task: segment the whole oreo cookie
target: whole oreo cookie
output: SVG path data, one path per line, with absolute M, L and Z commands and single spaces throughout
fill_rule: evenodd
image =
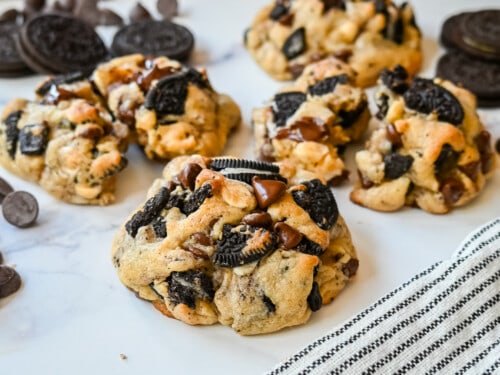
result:
M 479 58 L 496 61 L 500 61 L 500 10 L 484 10 L 472 13 L 466 14 L 463 19 L 461 25 L 461 30 L 462 38 L 460 46 L 464 51 Z
M 437 67 L 436 75 L 440 77 L 461 85 L 476 95 L 478 99 L 478 105 L 481 107 L 492 107 L 500 105 L 500 64 L 481 60 L 475 59 L 457 51 L 453 51 L 446 54 L 440 58 Z
M 30 73 L 30 70 L 21 58 L 16 48 L 15 41 L 15 37 L 18 33 L 19 27 L 15 22 L 0 22 L 0 77 L 14 77 Z
M 44 14 L 31 19 L 22 28 L 17 43 L 18 50 L 26 64 L 39 73 L 66 73 L 76 71 L 89 71 L 108 56 L 108 52 L 104 43 L 95 31 L 92 26 L 76 18 L 72 17 L 53 14 Z
M 166 20 L 161 21 L 149 20 L 136 23 L 125 26 L 118 31 L 115 35 L 111 47 L 112 55 L 119 56 L 136 53 L 140 53 L 146 55 L 158 56 L 162 55 L 176 60 L 183 61 L 187 60 L 194 46 L 194 38 L 192 33 L 185 27 Z
M 445 22 L 443 23 L 440 35 L 440 41 L 443 46 L 447 48 L 456 48 L 457 44 L 456 40 L 459 35 L 458 31 L 461 27 L 461 23 L 466 15 L 470 13 L 461 13 L 452 16 L 445 20 Z

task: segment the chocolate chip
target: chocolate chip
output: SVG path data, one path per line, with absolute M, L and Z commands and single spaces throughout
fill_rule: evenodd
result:
M 279 239 L 281 244 L 287 249 L 293 249 L 297 247 L 301 241 L 303 237 L 302 233 L 287 224 L 283 222 L 278 222 L 274 225 L 274 229 L 278 234 Z
M 178 15 L 178 5 L 177 0 L 158 0 L 157 3 L 157 9 L 162 16 L 166 19 L 170 19 Z
M 203 272 L 195 270 L 190 270 L 182 272 L 172 272 L 166 279 L 168 286 L 168 298 L 173 305 L 184 304 L 194 310 L 196 306 L 196 300 L 212 301 L 215 293 L 211 278 Z
M 307 98 L 306 94 L 299 92 L 283 92 L 285 93 L 276 94 L 274 98 L 274 104 L 272 108 L 273 115 L 274 121 L 278 127 L 284 126 L 288 118 L 292 116 Z
M 205 246 L 209 246 L 212 244 L 212 240 L 211 239 L 206 233 L 202 232 L 197 232 L 191 235 L 192 240 L 201 245 Z
M 153 19 L 153 18 L 149 11 L 139 2 L 130 10 L 129 15 L 129 21 L 132 23 Z
M 294 140 L 301 142 L 308 141 L 315 141 L 317 142 L 324 138 L 328 136 L 328 131 L 326 128 L 325 124 L 322 120 L 318 118 L 306 117 L 302 117 L 302 118 L 293 123 L 290 127 L 283 128 L 278 131 L 275 137 L 277 139 L 282 139 L 286 138 Z
M 6 196 L 10 193 L 14 191 L 14 190 L 10 184 L 7 181 L 0 177 L 0 204 L 1 204 Z
M 267 309 L 269 313 L 271 313 L 275 312 L 276 308 L 275 304 L 272 301 L 269 297 L 264 294 L 262 296 L 262 300 Z
M 300 27 L 293 32 L 286 40 L 282 48 L 282 51 L 286 58 L 290 60 L 302 54 L 306 50 L 305 27 Z
M 342 266 L 342 271 L 344 275 L 348 277 L 352 277 L 357 271 L 359 265 L 359 261 L 357 259 L 351 258 L 347 263 Z
M 456 164 L 460 154 L 453 150 L 452 146 L 448 144 L 444 144 L 439 155 L 434 164 L 434 170 L 435 174 L 442 174 L 447 172 L 451 170 L 456 167 Z
M 478 174 L 481 169 L 481 162 L 479 161 L 469 162 L 468 164 L 459 166 L 458 169 L 470 178 L 471 180 L 476 181 L 477 177 Z
M 319 96 L 331 93 L 334 91 L 337 84 L 346 84 L 349 82 L 349 78 L 347 74 L 342 74 L 326 78 L 321 81 L 307 87 L 308 93 L 312 95 Z
M 344 62 L 348 62 L 349 59 L 352 55 L 352 51 L 349 49 L 340 49 L 342 50 L 338 50 L 333 53 L 334 57 Z
M 413 163 L 414 159 L 409 155 L 402 155 L 398 153 L 394 152 L 386 155 L 384 155 L 384 174 L 385 178 L 393 180 L 400 177 L 410 169 Z
M 286 185 L 284 182 L 275 180 L 267 180 L 261 179 L 257 176 L 252 177 L 252 185 L 258 204 L 261 209 L 265 209 L 280 198 L 286 190 Z
M 21 283 L 21 279 L 18 273 L 13 268 L 5 266 L 0 266 L 0 298 L 4 298 L 14 293 L 20 289 Z
M 188 163 L 179 174 L 177 177 L 182 186 L 186 189 L 194 190 L 195 186 L 196 178 L 203 168 L 199 164 L 193 163 Z
M 307 301 L 310 308 L 313 312 L 319 310 L 322 306 L 322 298 L 320 292 L 319 284 L 317 282 L 313 282 L 311 291 L 308 297 L 307 296 Z
M 358 169 L 357 171 L 359 180 L 361 184 L 361 185 L 364 189 L 368 189 L 375 185 L 373 181 L 372 181 L 367 177 Z
M 2 203 L 2 213 L 6 220 L 11 224 L 20 228 L 25 228 L 31 226 L 37 219 L 39 212 L 38 202 L 32 194 L 24 191 L 15 191 L 8 194 L 4 199 Z
M 32 124 L 24 126 L 20 131 L 19 136 L 20 152 L 25 155 L 36 156 L 43 155 L 47 146 L 49 133 L 49 129 L 45 122 L 38 124 Z
M 447 205 L 452 205 L 458 201 L 461 197 L 465 191 L 465 187 L 463 186 L 462 182 L 454 178 L 448 178 L 441 182 L 441 192 L 443 195 L 444 200 Z
M 244 216 L 242 220 L 242 222 L 251 226 L 259 227 L 268 228 L 272 225 L 273 220 L 270 214 L 264 211 L 260 212 L 258 212 L 249 214 Z
M 388 124 L 386 128 L 386 134 L 387 138 L 391 143 L 393 147 L 393 149 L 396 148 L 401 147 L 403 144 L 401 135 L 398 133 L 394 125 L 392 124 Z

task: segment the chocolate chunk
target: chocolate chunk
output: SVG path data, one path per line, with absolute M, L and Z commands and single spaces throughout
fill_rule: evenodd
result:
M 305 93 L 300 92 L 286 92 L 284 93 L 276 94 L 274 98 L 274 104 L 272 108 L 273 115 L 274 121 L 278 127 L 284 126 L 288 118 L 292 116 L 307 98 Z
M 440 190 L 443 196 L 445 203 L 450 206 L 456 203 L 462 196 L 465 191 L 465 187 L 463 186 L 462 182 L 454 178 L 450 177 L 441 182 L 441 186 Z
M 269 213 L 262 211 L 263 212 L 258 212 L 249 214 L 244 216 L 242 220 L 242 222 L 251 226 L 258 227 L 269 228 L 272 224 L 273 220 Z
M 177 0 L 158 0 L 157 3 L 157 9 L 160 14 L 166 19 L 170 19 L 178 15 L 178 5 Z
M 307 92 L 311 95 L 319 96 L 328 94 L 334 91 L 337 84 L 346 84 L 349 82 L 349 78 L 347 74 L 341 74 L 335 76 L 326 78 L 321 81 L 307 87 Z
M 345 1 L 343 0 L 321 0 L 321 1 L 323 4 L 324 8 L 324 12 L 325 12 L 331 9 L 338 9 L 345 10 L 346 8 Z
M 43 155 L 47 146 L 49 133 L 49 128 L 44 122 L 39 124 L 32 124 L 24 126 L 21 130 L 19 134 L 19 138 L 20 152 L 25 155 L 36 156 Z
M 177 177 L 183 188 L 187 189 L 194 190 L 195 186 L 196 178 L 203 168 L 199 164 L 193 163 L 189 163 L 182 170 Z
M 9 296 L 13 294 L 19 290 L 21 286 L 21 279 L 18 273 L 13 268 L 5 266 L 0 266 L 0 298 L 4 298 Z
M 325 124 L 322 120 L 318 118 L 307 117 L 303 117 L 298 120 L 288 127 L 280 129 L 277 133 L 275 137 L 277 139 L 282 139 L 286 138 L 294 140 L 301 142 L 308 141 L 320 141 L 328 136 L 328 131 Z
M 471 162 L 465 165 L 460 166 L 457 168 L 471 179 L 471 180 L 476 181 L 478 174 L 481 169 L 481 162 L 479 161 L 474 161 L 476 162 Z
M 6 148 L 9 155 L 13 160 L 16 153 L 18 137 L 19 135 L 19 130 L 17 126 L 18 122 L 22 115 L 23 111 L 14 111 L 8 115 L 4 121 L 6 128 Z
M 188 216 L 194 212 L 198 210 L 198 209 L 203 203 L 206 199 L 212 196 L 212 187 L 209 182 L 205 184 L 188 196 L 186 200 L 180 208 L 182 212 Z
M 400 65 L 396 65 L 393 70 L 384 69 L 381 73 L 380 78 L 383 84 L 387 87 L 392 91 L 398 94 L 403 95 L 407 91 L 409 87 L 408 81 L 408 74 L 405 68 Z
M 463 122 L 464 114 L 462 107 L 460 103 L 453 94 L 443 87 L 436 84 L 431 80 L 420 78 L 415 78 L 410 85 L 409 89 L 404 93 L 404 100 L 407 107 L 421 113 L 428 114 L 432 112 L 436 112 L 438 116 L 438 120 L 447 122 L 458 126 Z
M 279 173 L 279 166 L 271 163 L 259 161 L 245 159 L 229 158 L 220 157 L 218 158 L 213 158 L 209 164 L 209 168 L 216 171 L 220 171 L 227 168 L 248 169 L 252 169 L 262 171 L 266 171 L 270 172 Z
M 287 60 L 291 60 L 305 52 L 306 48 L 305 29 L 304 27 L 300 27 L 293 32 L 286 40 L 282 48 L 283 53 L 287 59 Z
M 255 196 L 257 200 L 258 204 L 261 209 L 265 209 L 280 198 L 286 190 L 286 185 L 283 181 L 261 179 L 257 176 L 254 176 L 251 181 Z
M 336 201 L 330 188 L 322 183 L 319 179 L 312 179 L 314 180 L 303 182 L 302 184 L 305 188 L 292 191 L 292 195 L 295 202 L 308 213 L 311 218 L 321 229 L 326 230 L 330 229 L 336 222 L 338 218 L 338 210 Z
M 275 312 L 276 308 L 275 304 L 272 301 L 269 297 L 264 294 L 262 296 L 262 300 L 267 309 L 269 313 L 271 313 Z
M 396 152 L 384 155 L 384 172 L 385 178 L 390 179 L 396 179 L 400 177 L 410 169 L 413 163 L 414 159 L 409 155 L 402 155 Z
M 317 256 L 321 255 L 324 251 L 326 249 L 323 249 L 320 245 L 304 236 L 303 236 L 296 248 L 299 252 L 311 255 L 315 255 Z
M 402 146 L 403 144 L 401 135 L 398 133 L 394 125 L 392 124 L 388 124 L 386 128 L 386 134 L 387 138 L 391 143 L 393 146 L 393 148 L 397 148 Z
M 145 20 L 149 20 L 153 19 L 153 18 L 150 12 L 139 2 L 130 10 L 129 15 L 129 20 L 131 23 L 140 22 Z
M 156 195 L 148 199 L 141 210 L 135 213 L 129 221 L 125 225 L 126 230 L 129 235 L 135 238 L 140 227 L 146 226 L 153 222 L 154 219 L 158 217 L 167 204 L 170 197 L 170 192 L 166 187 L 161 187 Z
M 196 300 L 212 301 L 215 293 L 211 278 L 206 274 L 197 270 L 187 270 L 189 271 L 180 272 L 174 271 L 166 279 L 168 286 L 168 299 L 173 305 L 184 304 L 192 309 L 196 309 Z
M 318 311 L 322 306 L 322 298 L 320 293 L 320 289 L 318 283 L 314 281 L 312 285 L 312 288 L 310 293 L 308 297 L 307 296 L 307 301 L 310 308 L 313 312 Z
M 273 9 L 271 11 L 269 15 L 269 18 L 273 20 L 278 21 L 281 17 L 286 15 L 289 11 L 289 7 L 279 0 L 275 5 Z
M 342 271 L 344 275 L 348 277 L 352 277 L 357 271 L 359 265 L 359 261 L 357 259 L 351 258 L 347 263 L 342 266 Z
M 450 144 L 444 144 L 438 157 L 434 163 L 434 170 L 435 174 L 445 173 L 451 170 L 456 167 L 456 165 L 459 155 L 459 153 L 453 150 Z
M 14 190 L 10 184 L 7 181 L 0 177 L 0 204 L 2 203 L 4 198 L 10 193 L 14 191 Z
M 261 227 L 255 227 L 243 224 L 235 227 L 224 223 L 222 237 L 216 244 L 216 251 L 213 259 L 214 263 L 224 267 L 236 267 L 256 261 L 277 248 L 277 237 L 275 233 Z
M 32 194 L 24 191 L 14 191 L 5 196 L 2 203 L 2 212 L 5 219 L 11 224 L 20 228 L 25 228 L 31 226 L 37 219 L 39 212 L 38 202 Z
M 287 224 L 283 222 L 278 222 L 274 225 L 274 229 L 278 234 L 279 240 L 282 245 L 287 249 L 293 249 L 297 247 L 301 241 L 303 237 L 302 233 Z

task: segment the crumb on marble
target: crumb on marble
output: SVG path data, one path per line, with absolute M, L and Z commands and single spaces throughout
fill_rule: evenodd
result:
M 127 360 L 128 358 L 125 354 L 121 353 L 120 354 L 120 359 L 123 360 Z

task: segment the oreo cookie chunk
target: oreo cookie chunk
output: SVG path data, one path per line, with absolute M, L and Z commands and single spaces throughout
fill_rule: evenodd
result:
M 9 296 L 13 294 L 19 290 L 21 286 L 21 279 L 19 275 L 16 270 L 10 267 L 0 265 L 0 298 L 4 298 Z
M 102 40 L 90 25 L 74 17 L 52 14 L 42 14 L 31 19 L 21 28 L 20 35 L 17 41 L 17 49 L 28 66 L 37 72 L 42 74 L 53 73 L 65 73 L 77 71 L 89 72 L 94 69 L 97 64 L 107 58 L 108 52 Z
M 121 281 L 141 298 L 149 301 L 164 314 L 192 325 L 206 325 L 220 323 L 229 326 L 242 335 L 262 334 L 305 323 L 313 313 L 332 300 L 345 286 L 357 271 L 358 262 L 348 229 L 338 211 L 335 199 L 329 187 L 320 180 L 303 181 L 299 184 L 288 183 L 296 178 L 291 170 L 282 165 L 228 157 L 214 158 L 193 155 L 177 157 L 165 166 L 162 178 L 155 181 L 148 192 L 148 199 L 129 217 L 116 234 L 112 247 L 112 259 Z M 244 174 L 250 174 L 250 184 L 246 178 L 235 178 Z
M 185 27 L 166 20 L 161 21 L 149 20 L 135 23 L 122 27 L 115 35 L 111 47 L 111 51 L 114 56 L 120 56 L 137 53 L 149 56 L 165 56 L 169 58 L 181 61 L 187 60 L 194 47 L 194 38 L 192 33 Z
M 457 207 L 467 204 L 480 194 L 486 182 L 494 173 L 496 161 L 491 145 L 491 138 L 476 112 L 476 103 L 474 95 L 466 89 L 441 78 L 427 79 L 416 77 L 412 81 L 399 69 L 383 75 L 376 96 L 376 102 L 379 107 L 377 117 L 380 121 L 379 127 L 373 132 L 364 149 L 356 153 L 355 159 L 360 179 L 349 197 L 353 202 L 378 211 L 396 211 L 404 206 L 417 207 L 434 214 L 444 214 Z
M 354 72 L 347 64 L 335 58 L 329 58 L 309 65 L 297 79 L 295 83 L 274 96 L 271 103 L 265 107 L 253 110 L 252 119 L 258 159 L 271 162 L 276 161 L 286 163 L 302 173 L 309 179 L 320 176 L 332 184 L 338 184 L 345 180 L 348 174 L 341 156 L 342 147 L 360 138 L 367 127 L 369 116 L 366 96 L 362 89 L 354 87 Z
M 452 51 L 441 57 L 437 66 L 436 75 L 440 77 L 451 81 L 464 87 L 469 90 L 477 96 L 479 107 L 495 107 L 500 106 L 500 64 L 492 62 L 476 59 L 457 51 Z
M 26 64 L 21 58 L 16 48 L 15 39 L 19 31 L 19 26 L 14 22 L 1 21 L 0 24 L 0 77 L 8 78 L 26 75 L 31 73 L 31 71 Z

